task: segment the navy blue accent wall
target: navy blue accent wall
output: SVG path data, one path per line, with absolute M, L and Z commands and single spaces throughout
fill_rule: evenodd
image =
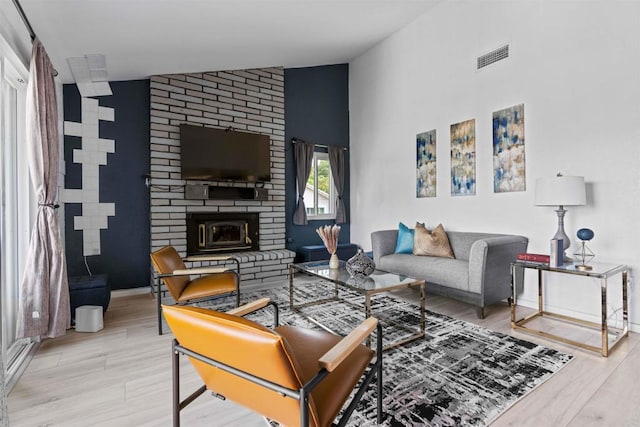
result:
M 150 151 L 150 96 L 149 80 L 110 82 L 113 95 L 99 98 L 99 105 L 114 108 L 115 122 L 99 121 L 99 137 L 115 140 L 115 153 L 107 153 L 107 165 L 100 166 L 99 200 L 103 203 L 115 203 L 115 216 L 108 218 L 108 229 L 101 231 L 101 254 L 87 257 L 87 262 L 93 274 L 108 274 L 112 289 L 117 289 L 148 286 L 150 274 L 149 268 L 150 238 L 149 191 L 145 184 L 145 175 L 149 173 Z M 68 272 L 69 276 L 88 274 L 84 264 L 82 232 L 74 230 L 74 217 L 82 213 L 81 204 L 65 204 L 65 238 Z M 82 188 L 82 169 L 80 164 L 73 163 L 73 149 L 81 148 L 81 138 L 65 136 L 65 159 L 66 165 L 65 188 Z M 64 101 L 64 120 L 81 122 L 81 99 L 75 84 L 66 84 L 63 89 Z
M 314 220 L 305 225 L 294 225 L 292 220 L 296 201 L 296 185 L 294 155 L 291 139 L 295 137 L 318 144 L 349 147 L 349 110 L 348 87 L 348 64 L 289 69 L 285 69 L 284 91 L 285 95 L 285 168 L 286 200 L 285 206 L 286 218 L 287 248 L 294 251 L 301 246 L 323 244 L 315 231 L 318 227 L 335 222 Z M 345 178 L 344 201 L 347 212 L 347 221 L 350 217 L 349 152 L 345 151 Z M 350 242 L 350 225 L 342 224 L 338 242 Z

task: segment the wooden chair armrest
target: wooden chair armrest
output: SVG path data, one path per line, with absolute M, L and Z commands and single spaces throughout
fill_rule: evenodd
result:
M 345 337 L 322 356 L 319 360 L 319 366 L 331 372 L 368 336 L 369 336 L 376 327 L 379 321 L 374 317 L 369 317 L 353 330 Z
M 257 310 L 267 306 L 270 302 L 270 298 L 263 298 L 245 304 L 236 308 L 226 311 L 227 314 L 235 315 L 240 317 Z
M 182 269 L 178 270 L 174 270 L 171 275 L 173 276 L 196 275 L 224 273 L 222 272 L 231 271 L 227 268 L 223 267 L 197 267 L 199 268 Z

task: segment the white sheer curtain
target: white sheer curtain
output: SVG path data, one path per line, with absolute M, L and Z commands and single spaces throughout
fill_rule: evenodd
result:
M 38 336 L 51 338 L 65 334 L 70 325 L 70 315 L 69 294 L 64 253 L 60 239 L 56 205 L 59 153 L 59 144 L 57 126 L 57 109 L 54 76 L 55 71 L 43 46 L 37 38 L 33 43 L 29 80 L 27 90 L 26 123 L 26 141 L 31 179 L 38 202 L 38 209 L 31 237 L 21 288 L 21 302 L 18 313 L 17 337 L 22 338 Z

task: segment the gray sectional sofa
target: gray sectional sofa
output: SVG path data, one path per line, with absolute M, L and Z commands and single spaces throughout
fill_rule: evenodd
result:
M 516 254 L 527 251 L 528 239 L 522 236 L 466 232 L 447 231 L 447 235 L 456 259 L 394 253 L 398 234 L 398 229 L 372 232 L 371 237 L 374 260 L 378 269 L 426 280 L 426 292 L 453 298 L 476 306 L 476 310 L 479 318 L 484 318 L 484 307 L 510 297 L 510 263 L 516 259 Z

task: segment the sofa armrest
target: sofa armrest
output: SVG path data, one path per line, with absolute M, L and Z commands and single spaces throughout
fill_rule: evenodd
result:
M 509 235 L 480 239 L 472 245 L 469 260 L 469 291 L 483 294 L 483 300 L 492 303 L 508 297 L 510 286 L 510 263 L 516 260 L 516 254 L 526 252 L 528 240 L 525 236 L 513 236 Z
M 379 265 L 380 257 L 394 253 L 397 241 L 398 234 L 398 230 L 396 229 L 394 230 L 386 230 L 376 231 L 371 234 L 372 249 L 375 263 Z

